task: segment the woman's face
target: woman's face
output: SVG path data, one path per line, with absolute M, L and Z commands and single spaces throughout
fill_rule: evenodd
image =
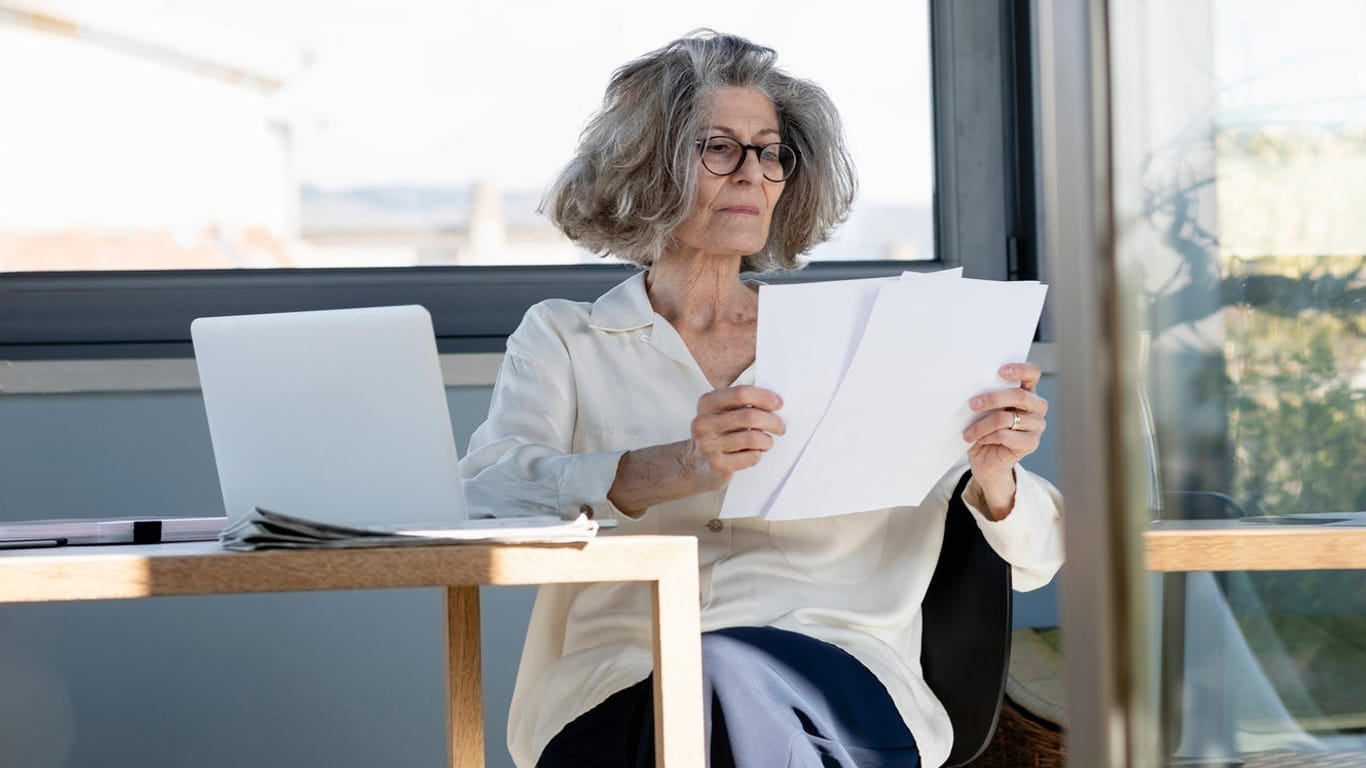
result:
M 744 162 L 739 170 L 728 176 L 715 175 L 702 166 L 699 153 L 697 192 L 690 215 L 674 232 L 675 245 L 672 250 L 681 256 L 734 257 L 747 255 L 761 251 L 767 239 L 773 212 L 786 183 L 770 181 L 764 177 L 754 152 L 746 149 Z M 776 110 L 767 97 L 750 88 L 726 87 L 714 92 L 708 102 L 710 124 L 698 139 L 727 135 L 745 145 L 760 145 L 782 141 Z

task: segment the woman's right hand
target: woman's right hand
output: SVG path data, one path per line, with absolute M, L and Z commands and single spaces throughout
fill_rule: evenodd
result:
M 625 451 L 619 462 L 616 475 L 608 493 L 608 499 L 625 515 L 636 518 L 652 506 L 725 486 L 735 471 L 755 465 L 773 444 L 773 435 L 782 435 L 786 427 L 774 412 L 781 407 L 781 398 L 771 391 L 751 386 L 738 386 L 710 392 L 699 398 L 696 415 L 691 423 L 691 437 L 686 440 Z
M 691 421 L 691 438 L 685 443 L 688 464 L 701 490 L 710 490 L 726 486 L 735 471 L 754 466 L 773 445 L 773 436 L 784 434 L 785 426 L 781 418 L 773 413 L 782 407 L 782 398 L 772 391 L 752 386 L 735 386 L 710 392 L 699 398 L 696 417 Z

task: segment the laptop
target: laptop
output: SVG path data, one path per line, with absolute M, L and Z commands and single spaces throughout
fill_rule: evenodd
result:
M 228 525 L 243 519 L 254 507 L 341 526 L 397 528 L 445 528 L 467 518 L 457 464 L 457 456 L 430 315 L 420 306 L 387 307 L 199 318 L 190 327 Z

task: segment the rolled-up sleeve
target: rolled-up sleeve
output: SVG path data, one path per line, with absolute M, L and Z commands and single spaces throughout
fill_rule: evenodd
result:
M 467 453 L 460 465 L 467 505 L 472 517 L 507 517 L 554 514 L 569 518 L 585 512 L 597 518 L 620 515 L 607 499 L 623 451 L 572 453 L 572 436 L 577 413 L 571 365 L 565 345 L 534 307 L 508 341 L 508 349 L 496 380 L 488 418 L 472 435 Z
M 986 540 L 1001 557 L 1011 565 L 1014 589 L 1025 592 L 1044 586 L 1051 580 L 1063 563 L 1064 557 L 1062 529 L 1062 498 L 1060 492 L 1048 481 L 1017 466 L 1015 503 L 1011 513 L 1001 520 L 994 521 L 987 517 L 977 505 L 983 503 L 980 498 L 974 498 L 971 487 L 963 493 L 963 501 L 971 509 Z

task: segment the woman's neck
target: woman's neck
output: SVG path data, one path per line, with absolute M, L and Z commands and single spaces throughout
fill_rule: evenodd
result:
M 646 277 L 647 293 L 654 310 L 678 329 L 704 330 L 726 323 L 753 323 L 757 314 L 757 295 L 739 279 L 740 259 L 671 256 L 666 254 L 655 261 Z

